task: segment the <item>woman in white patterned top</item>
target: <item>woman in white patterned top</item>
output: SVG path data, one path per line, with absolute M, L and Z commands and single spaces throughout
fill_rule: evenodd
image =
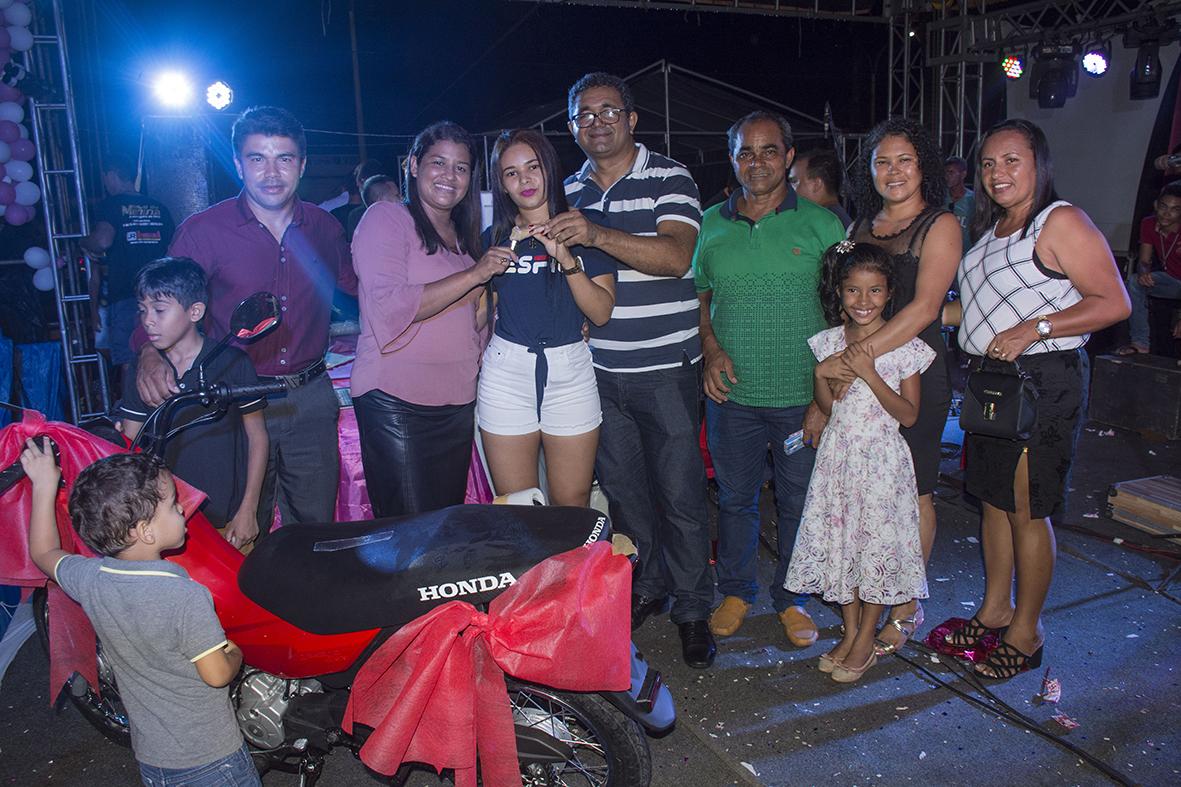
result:
M 967 490 L 983 502 L 982 534 L 986 581 L 984 600 L 969 624 L 947 636 L 947 643 L 968 649 L 989 633 L 1001 632 L 1001 643 L 976 669 L 983 677 L 1005 678 L 1040 665 L 1045 637 L 1040 616 L 1053 574 L 1056 546 L 1049 518 L 1062 504 L 1076 437 L 1085 409 L 1089 365 L 1083 347 L 1091 333 L 1128 317 L 1130 304 L 1108 245 L 1084 212 L 1055 197 L 1050 151 L 1043 132 L 1034 124 L 1020 119 L 1006 121 L 991 129 L 982 140 L 976 172 L 977 200 L 972 234 L 980 239 L 965 256 L 958 273 L 963 305 L 960 345 L 972 355 L 1019 363 L 1038 388 L 1038 419 L 1031 438 L 1020 442 L 969 434 L 965 442 Z M 1015 605 L 1011 590 L 1016 575 Z

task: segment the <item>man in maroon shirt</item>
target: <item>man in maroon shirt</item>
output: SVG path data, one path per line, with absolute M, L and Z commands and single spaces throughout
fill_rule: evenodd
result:
M 1130 343 L 1116 351 L 1121 355 L 1149 352 L 1149 326 L 1147 296 L 1169 299 L 1181 299 L 1181 201 L 1181 185 L 1171 183 L 1163 188 L 1154 204 L 1154 215 L 1146 217 L 1141 221 L 1137 264 L 1128 279 L 1128 288 L 1132 306 L 1132 313 L 1129 320 L 1131 337 Z M 1173 337 L 1181 338 L 1181 321 L 1173 329 Z M 1162 269 L 1154 269 L 1154 261 L 1158 262 Z
M 277 330 L 245 348 L 261 379 L 285 377 L 290 390 L 264 410 L 270 441 L 270 455 L 259 508 L 260 534 L 267 531 L 276 499 L 284 523 L 333 521 L 338 480 L 339 456 L 337 430 L 338 404 L 324 365 L 334 287 L 355 295 L 357 283 L 342 228 L 330 214 L 298 198 L 297 191 L 306 163 L 306 138 L 301 123 L 283 108 L 255 107 L 244 111 L 231 130 L 235 167 L 243 182 L 243 192 L 190 217 L 181 224 L 169 249 L 169 255 L 192 257 L 206 272 L 210 294 L 205 327 L 208 336 L 216 340 L 225 335 L 233 309 L 247 296 L 263 290 L 279 296 L 283 318 Z M 150 345 L 141 349 L 136 385 L 146 404 L 156 404 L 179 390 L 173 372 Z

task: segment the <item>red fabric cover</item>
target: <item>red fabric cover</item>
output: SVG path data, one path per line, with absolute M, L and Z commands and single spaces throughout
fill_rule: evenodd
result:
M 486 616 L 465 602 L 455 601 L 438 607 L 402 628 L 372 655 L 355 678 L 342 727 L 350 733 L 356 723 L 375 729 L 359 753 L 364 764 L 389 776 L 406 760 L 454 769 L 456 787 L 476 787 L 476 754 L 484 787 L 521 786 L 510 706 L 506 699 L 505 671 L 519 679 L 569 691 L 624 691 L 630 687 L 630 563 L 604 542 L 559 554 L 535 566 L 493 601 Z
M 76 670 L 97 689 L 95 657 L 95 633 L 81 607 L 50 582 L 31 560 L 28 550 L 28 529 L 31 510 L 31 484 L 25 478 L 0 497 L 0 584 L 33 587 L 49 585 L 50 645 L 51 656 L 49 701 L 51 705 L 66 681 Z M 37 411 L 26 410 L 22 421 L 0 429 L 0 469 L 17 462 L 28 438 L 48 435 L 58 445 L 62 475 L 67 486 L 57 494 L 56 519 L 62 549 L 89 557 L 96 556 L 73 529 L 67 510 L 68 492 L 78 474 L 96 460 L 125 450 L 69 424 L 48 421 Z M 205 494 L 177 479 L 178 500 L 186 512 L 195 512 L 205 498 Z

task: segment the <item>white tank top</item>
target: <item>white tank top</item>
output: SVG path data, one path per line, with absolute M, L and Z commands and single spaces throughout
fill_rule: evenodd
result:
M 1006 237 L 997 238 L 995 225 L 964 255 L 958 274 L 963 310 L 959 339 L 960 347 L 970 354 L 983 356 L 996 335 L 1025 321 L 1063 310 L 1079 302 L 1083 298 L 1066 275 L 1045 267 L 1036 256 L 1035 246 L 1043 226 L 1053 209 L 1071 204 L 1064 201 L 1055 201 L 1037 214 L 1027 234 L 1019 230 Z M 1075 336 L 1054 337 L 1034 342 L 1023 355 L 1075 349 L 1084 346 L 1090 334 Z

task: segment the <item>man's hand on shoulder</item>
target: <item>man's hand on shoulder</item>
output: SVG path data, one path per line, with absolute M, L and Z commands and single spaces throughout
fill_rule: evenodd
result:
M 143 402 L 149 406 L 156 407 L 164 401 L 179 392 L 175 373 L 151 344 L 145 344 L 140 351 L 136 373 L 136 388 Z

